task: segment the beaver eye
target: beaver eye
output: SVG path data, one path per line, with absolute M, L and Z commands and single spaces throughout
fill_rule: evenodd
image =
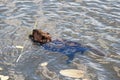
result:
M 48 33 L 47 33 L 48 35 L 50 34 Z

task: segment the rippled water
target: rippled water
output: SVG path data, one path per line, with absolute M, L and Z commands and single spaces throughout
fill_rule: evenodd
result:
M 73 78 L 62 76 L 59 72 L 60 70 L 65 69 L 80 69 L 84 71 L 85 73 L 84 79 L 89 80 L 120 80 L 120 0 L 0 0 L 0 66 L 3 70 L 0 71 L 0 74 L 6 76 L 10 76 L 9 80 L 76 80 Z M 79 43 L 86 45 L 87 44 L 91 45 L 103 51 L 106 55 L 106 57 L 102 57 L 89 52 L 83 55 L 78 54 L 77 53 L 75 58 L 71 64 L 65 64 L 66 56 L 62 55 L 62 54 L 50 52 L 45 50 L 41 47 L 33 44 L 28 38 L 28 35 L 31 34 L 32 29 L 37 28 L 33 25 L 36 21 L 38 26 L 36 27 L 48 32 L 52 35 L 53 39 L 61 38 L 78 42 Z M 44 62 L 48 62 L 48 63 L 47 67 L 43 67 L 39 65 Z M 23 46 L 23 48 L 17 47 L 15 46 Z M 82 79 L 78 79 L 77 80 L 81 80 Z

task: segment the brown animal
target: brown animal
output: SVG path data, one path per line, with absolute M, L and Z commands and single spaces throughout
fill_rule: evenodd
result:
M 53 41 L 52 40 L 50 34 L 46 32 L 44 32 L 40 29 L 34 29 L 32 33 L 33 34 L 29 36 L 32 40 L 32 41 L 41 43 L 42 44 L 49 42 Z
M 105 53 L 95 47 L 94 47 L 87 45 L 86 46 L 82 45 L 79 43 L 71 41 L 63 40 L 64 39 L 60 40 L 56 39 L 57 40 L 51 40 L 51 37 L 49 33 L 45 32 L 41 31 L 43 30 L 38 29 L 34 29 L 32 35 L 29 36 L 32 41 L 40 43 L 43 48 L 44 46 L 44 49 L 55 52 L 57 52 L 65 54 L 67 57 L 68 55 L 68 58 L 67 63 L 71 62 L 73 60 L 76 53 L 81 53 L 82 54 L 86 51 L 91 51 L 96 54 L 101 56 L 105 56 Z M 53 44 L 50 44 L 47 42 L 51 42 Z M 49 44 L 43 44 L 46 43 L 47 43 Z

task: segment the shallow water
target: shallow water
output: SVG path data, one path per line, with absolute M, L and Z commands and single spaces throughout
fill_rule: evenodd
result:
M 84 71 L 85 73 L 84 79 L 89 80 L 120 80 L 120 0 L 0 0 L 0 67 L 4 70 L 0 70 L 0 75 L 9 76 L 9 80 L 75 80 L 74 78 L 66 77 L 61 75 L 58 71 L 65 69 L 79 69 Z M 33 44 L 28 38 L 28 36 L 34 28 L 39 28 L 50 33 L 54 39 L 62 38 L 80 43 L 84 45 L 91 45 L 104 52 L 107 55 L 104 57 L 98 56 L 91 52 L 87 52 L 83 55 L 77 54 L 71 64 L 66 64 L 65 60 L 68 58 L 65 55 L 44 50 L 43 47 L 38 46 Z M 39 65 L 44 62 L 48 62 L 48 64 L 45 68 Z M 34 26 L 35 22 L 37 22 L 37 26 Z M 78 80 L 82 80 L 80 79 L 75 79 Z M 16 47 L 21 46 L 23 47 Z

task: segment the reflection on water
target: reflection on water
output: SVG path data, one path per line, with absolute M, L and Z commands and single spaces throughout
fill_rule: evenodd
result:
M 86 79 L 89 80 L 119 80 L 120 78 L 120 22 L 120 1 L 118 0 L 82 0 L 0 0 L 0 69 L 1 75 L 8 76 L 10 80 L 66 80 L 76 80 L 73 78 L 67 77 L 60 75 L 59 71 L 63 69 L 78 69 L 82 70 L 87 73 L 86 74 Z M 106 57 L 101 57 L 90 52 L 88 52 L 84 55 L 75 54 L 77 55 L 71 64 L 66 64 L 65 61 L 67 57 L 65 55 L 51 52 L 45 50 L 41 47 L 33 44 L 32 43 L 28 38 L 28 36 L 31 32 L 34 27 L 34 22 L 37 22 L 37 28 L 43 29 L 43 30 L 48 32 L 53 35 L 53 39 L 60 38 L 75 41 L 82 44 L 89 44 L 101 50 L 106 53 Z M 40 71 L 39 76 L 36 71 L 38 70 L 38 71 L 42 70 L 43 71 L 41 66 L 39 66 L 39 65 L 44 62 L 48 62 L 48 66 L 47 67 L 48 71 L 53 71 L 50 73 L 54 73 L 54 75 L 50 75 L 46 73 L 48 75 L 44 76 Z M 20 57 L 19 61 L 15 62 L 21 54 L 25 54 Z M 18 46 L 22 46 L 23 50 L 20 48 L 15 47 Z M 87 70 L 83 69 L 87 66 Z M 85 65 L 83 66 L 81 68 L 81 65 Z M 82 79 L 77 79 L 80 80 Z

